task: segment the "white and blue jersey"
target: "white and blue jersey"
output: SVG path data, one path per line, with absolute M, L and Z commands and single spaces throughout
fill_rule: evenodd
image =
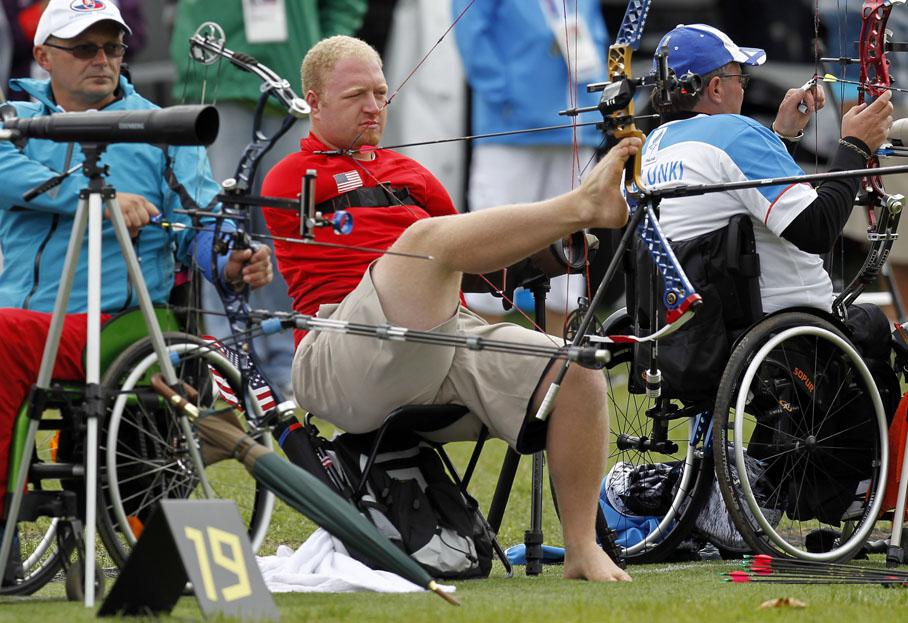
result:
M 830 311 L 833 298 L 832 284 L 819 255 L 804 252 L 780 235 L 800 213 L 816 199 L 817 193 L 809 184 L 801 183 L 730 191 L 696 196 L 663 199 L 660 205 L 660 224 L 667 238 L 673 241 L 686 240 L 724 228 L 735 214 L 748 214 L 751 218 L 761 265 L 760 285 L 764 311 L 769 312 L 788 307 L 805 305 Z M 741 114 L 705 115 L 667 123 L 651 133 L 643 147 L 642 178 L 648 189 L 684 184 L 711 184 L 798 175 L 804 174 L 790 156 L 780 139 L 769 130 Z

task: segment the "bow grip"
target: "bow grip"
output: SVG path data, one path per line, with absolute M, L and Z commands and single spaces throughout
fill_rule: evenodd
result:
M 629 137 L 635 137 L 640 139 L 641 143 L 641 147 L 635 155 L 627 160 L 625 164 L 625 187 L 630 187 L 632 181 L 638 189 L 644 188 L 641 175 L 642 145 L 646 138 L 644 133 L 632 125 L 617 129 L 614 133 L 615 140 L 619 141 L 624 138 Z

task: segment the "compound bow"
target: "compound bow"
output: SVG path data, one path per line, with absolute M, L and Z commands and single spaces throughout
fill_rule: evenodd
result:
M 897 229 L 904 200 L 902 195 L 886 193 L 881 175 L 862 176 L 857 204 L 865 207 L 868 221 L 868 237 L 871 247 L 863 265 L 854 278 L 833 303 L 833 310 L 843 319 L 847 314 L 847 307 L 857 299 L 867 285 L 878 278 L 888 257 L 891 247 L 897 236 Z M 905 0 L 864 0 L 862 7 L 862 25 L 859 46 L 859 56 L 857 60 L 860 70 L 858 93 L 858 103 L 863 104 L 868 96 L 878 97 L 891 87 L 890 64 L 887 54 L 891 49 L 890 34 L 886 29 L 886 23 L 893 8 L 905 4 Z M 879 168 L 879 157 L 874 153 L 868 161 L 868 168 Z

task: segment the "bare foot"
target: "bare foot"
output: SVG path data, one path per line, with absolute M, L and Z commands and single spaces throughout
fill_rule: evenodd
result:
M 582 549 L 572 548 L 566 552 L 563 575 L 564 579 L 576 579 L 600 582 L 629 582 L 633 579 L 624 571 L 596 544 L 591 547 Z
M 626 160 L 638 152 L 642 144 L 638 138 L 631 137 L 623 139 L 607 153 L 581 184 L 577 191 L 581 202 L 582 217 L 591 227 L 614 228 L 622 226 L 628 219 L 628 208 L 623 196 L 621 180 Z

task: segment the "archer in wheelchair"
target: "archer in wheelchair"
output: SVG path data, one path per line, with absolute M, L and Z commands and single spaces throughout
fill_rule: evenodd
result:
M 611 151 L 577 191 L 541 203 L 501 207 L 457 216 L 446 192 L 427 169 L 392 151 L 367 147 L 379 144 L 385 121 L 388 90 L 377 53 L 364 42 L 348 37 L 331 37 L 312 47 L 303 62 L 303 89 L 311 110 L 311 131 L 299 152 L 290 155 L 268 173 L 262 189 L 265 195 L 296 198 L 310 168 L 316 171 L 314 201 L 319 212 L 347 209 L 358 222 L 346 249 L 276 242 L 276 255 L 297 312 L 333 319 L 469 335 L 477 339 L 498 339 L 550 346 L 555 338 L 510 324 L 489 325 L 459 305 L 463 273 L 478 274 L 499 270 L 587 226 L 618 227 L 626 220 L 627 207 L 619 188 L 624 161 L 636 151 L 640 141 L 629 139 Z M 564 577 L 597 580 L 629 579 L 597 545 L 594 532 L 595 497 L 603 467 L 606 430 L 603 376 L 596 371 L 571 368 L 550 423 L 532 417 L 548 385 L 550 364 L 544 360 L 409 343 L 369 340 L 322 332 L 299 333 L 293 372 L 295 396 L 302 407 L 353 433 L 378 430 L 386 414 L 402 404 L 463 404 L 471 413 L 430 439 L 473 438 L 482 425 L 520 451 L 531 452 L 547 448 L 558 497 L 568 553 Z M 288 238 L 300 237 L 299 215 L 266 208 L 266 219 L 273 235 Z M 331 242 L 331 232 L 316 231 L 315 241 Z
M 820 255 L 832 249 L 863 185 L 854 177 L 826 181 L 814 190 L 808 183 L 732 190 L 698 197 L 665 195 L 658 204 L 659 224 L 704 304 L 692 321 L 654 346 L 616 347 L 609 373 L 625 393 L 612 389 L 612 407 L 617 412 L 616 467 L 603 486 L 603 503 L 631 558 L 654 561 L 669 555 L 690 532 L 734 534 L 723 542 L 729 553 L 746 550 L 827 560 L 849 558 L 864 544 L 877 518 L 885 477 L 880 468 L 889 424 L 901 394 L 890 360 L 890 329 L 883 313 L 876 307 L 852 304 L 859 281 L 834 301 L 833 286 Z M 743 68 L 766 62 L 763 50 L 739 47 L 717 28 L 696 24 L 678 26 L 662 38 L 669 68 L 678 76 L 700 76 L 700 90 L 674 94 L 667 105 L 656 96 L 652 102 L 667 122 L 651 133 L 642 150 L 642 176 L 649 190 L 680 184 L 715 184 L 804 174 L 791 157 L 811 113 L 826 104 L 822 86 L 787 91 L 771 130 L 739 114 L 748 78 Z M 891 121 L 890 93 L 884 92 L 871 104 L 850 109 L 843 117 L 839 145 L 831 170 L 862 169 L 886 137 Z M 637 254 L 630 251 L 624 266 L 629 270 L 628 311 L 607 320 L 603 333 L 635 329 L 645 333 L 666 323 L 659 303 L 665 295 Z M 724 503 L 735 527 L 710 525 L 702 509 Z M 883 205 L 898 198 L 862 196 L 857 203 Z M 661 370 L 661 393 L 648 391 L 647 382 Z M 713 486 L 713 462 L 719 489 Z
M 70 239 L 80 192 L 88 182 L 77 170 L 84 156 L 80 145 L 34 140 L 15 143 L 0 141 L 0 170 L 5 181 L 0 192 L 0 227 L 5 263 L 0 279 L 0 348 L 6 382 L 0 397 L 0 488 L 7 501 L 12 439 L 16 418 L 37 376 L 68 245 L 82 245 L 83 239 Z M 271 281 L 272 273 L 269 249 L 242 249 L 222 256 L 214 252 L 212 231 L 197 231 L 190 219 L 176 210 L 202 205 L 215 209 L 218 190 L 202 147 L 161 147 L 145 144 L 119 143 L 110 145 L 104 154 L 108 184 L 116 189 L 114 206 L 122 212 L 153 303 L 166 304 L 174 282 L 175 262 L 198 264 L 207 278 L 233 288 L 258 287 Z M 32 96 L 35 102 L 9 104 L 3 115 L 32 118 L 63 111 L 106 110 L 147 110 L 157 107 L 141 96 L 119 72 L 129 28 L 114 5 L 90 12 L 79 12 L 61 0 L 52 0 L 38 24 L 34 54 L 39 65 L 50 74 L 50 80 L 12 80 L 11 87 Z M 85 401 L 85 388 L 75 382 L 85 379 L 86 314 L 88 259 L 80 255 L 52 376 L 60 381 L 48 395 L 32 394 L 29 399 L 59 410 L 62 419 L 46 434 L 55 445 L 52 456 L 41 456 L 30 489 L 40 491 L 42 476 L 78 493 L 85 416 L 78 406 Z M 103 225 L 103 282 L 100 305 L 104 321 L 110 321 L 103 340 L 108 382 L 117 388 L 144 361 L 150 346 L 139 343 L 145 334 L 136 318 L 115 316 L 137 306 L 137 295 L 109 220 Z M 55 543 L 56 519 L 30 529 L 37 542 L 27 543 L 25 526 L 16 543 L 16 560 L 5 570 L 2 592 L 30 592 L 41 586 L 69 558 L 59 551 L 71 551 L 79 530 L 60 528 L 60 549 Z M 47 511 L 69 520 L 82 517 L 86 501 L 78 495 L 26 505 L 18 520 L 23 523 Z M 166 447 L 179 435 L 159 412 L 145 409 L 145 420 Z M 125 491 L 191 488 L 191 483 L 166 482 L 167 471 L 163 482 L 134 477 L 124 481 Z M 120 412 L 144 413 L 142 395 L 135 391 L 128 399 L 121 395 Z M 166 229 L 146 226 L 158 215 L 190 227 Z M 147 441 L 155 436 L 133 432 L 123 434 L 124 448 L 139 450 L 128 439 Z M 153 466 L 154 449 L 146 448 L 131 458 Z M 179 329 L 170 315 L 159 315 L 165 330 Z M 123 562 L 126 549 L 110 548 L 115 562 Z M 27 201 L 22 197 L 37 186 L 44 191 Z M 135 509 L 138 502 L 120 501 L 119 508 Z M 128 381 L 141 386 L 141 374 Z M 172 349 L 186 339 L 172 338 Z M 125 419 L 136 427 L 142 418 Z M 102 513 L 108 523 L 117 520 Z M 127 359 L 115 359 L 125 351 Z

